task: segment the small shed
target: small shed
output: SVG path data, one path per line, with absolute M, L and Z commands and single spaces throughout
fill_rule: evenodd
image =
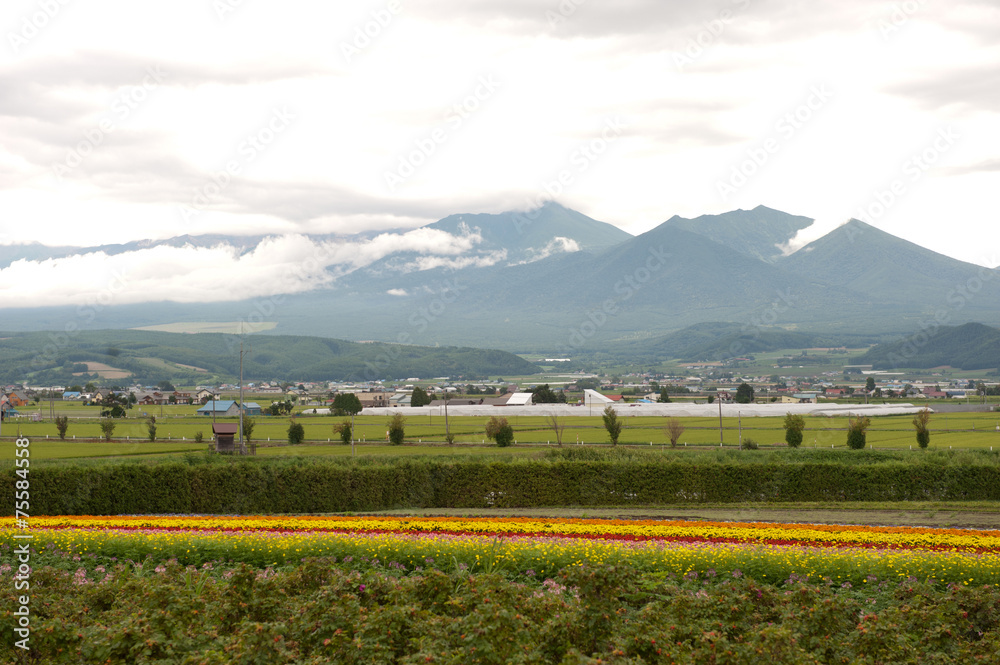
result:
M 236 423 L 217 423 L 212 426 L 213 433 L 215 440 L 215 448 L 216 452 L 225 453 L 235 453 L 235 439 L 240 426 Z

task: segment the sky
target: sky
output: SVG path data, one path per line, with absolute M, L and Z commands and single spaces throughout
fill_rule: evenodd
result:
M 250 0 L 5 0 L 0 27 L 0 246 L 22 243 L 85 246 L 198 234 L 269 235 L 268 244 L 243 255 L 229 247 L 142 250 L 115 258 L 97 254 L 53 261 L 19 261 L 0 271 L 0 307 L 68 303 L 109 286 L 115 272 L 132 271 L 119 301 L 195 291 L 205 278 L 241 283 L 228 296 L 274 288 L 275 276 L 312 257 L 343 270 L 402 247 L 445 258 L 459 254 L 476 236 L 423 235 L 412 230 L 451 214 L 527 209 L 549 199 L 637 235 L 676 215 L 691 217 L 762 205 L 818 220 L 792 248 L 854 218 L 949 256 L 989 267 L 1000 266 L 1000 228 L 991 194 L 1000 190 L 1000 9 L 998 0 L 793 2 L 789 0 L 718 0 L 698 3 L 651 0 L 397 0 L 346 3 Z M 330 277 L 319 269 L 283 289 L 307 291 Z M 320 247 L 305 235 L 333 233 L 344 238 Z M 72 275 L 78 286 L 72 294 L 57 290 Z M 35 286 L 15 296 L 9 285 L 30 282 Z M 213 253 L 214 273 L 204 272 L 205 253 Z

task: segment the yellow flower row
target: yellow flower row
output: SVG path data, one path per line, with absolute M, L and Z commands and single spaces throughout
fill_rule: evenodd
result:
M 793 542 L 838 545 L 861 545 L 883 548 L 897 547 L 965 551 L 1000 551 L 1000 531 L 988 530 L 793 524 L 742 522 L 508 518 L 389 517 L 235 516 L 177 517 L 144 516 L 129 517 L 64 516 L 34 518 L 33 526 L 47 528 L 151 529 L 177 529 L 243 531 L 298 531 L 335 530 L 355 532 L 376 532 L 516 534 L 642 539 L 679 539 L 734 540 L 740 542 Z

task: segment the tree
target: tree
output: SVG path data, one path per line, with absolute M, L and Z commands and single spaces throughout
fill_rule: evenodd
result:
M 66 433 L 68 429 L 69 420 L 67 416 L 57 416 L 55 419 L 55 425 L 60 439 L 65 440 Z
M 347 445 L 352 442 L 352 429 L 350 420 L 346 420 L 341 423 L 333 426 L 333 430 L 340 438 L 343 444 Z
M 866 380 L 865 389 L 866 392 L 871 393 L 873 392 L 876 386 L 875 380 L 873 376 L 868 376 Z
M 405 435 L 405 418 L 399 413 L 395 413 L 388 423 L 389 438 L 391 445 L 401 445 L 404 443 Z
M 496 442 L 499 447 L 508 447 L 514 443 L 514 433 L 512 427 L 508 424 L 504 423 L 497 432 L 495 438 Z
M 668 391 L 666 387 L 661 390 L 656 402 L 663 403 L 670 403 L 671 401 Z
M 146 425 L 149 441 L 152 442 L 156 440 L 156 436 L 157 430 L 156 421 L 154 416 L 149 416 L 147 419 Z
M 666 424 L 663 429 L 671 443 L 671 447 L 676 447 L 677 443 L 685 428 L 678 418 L 667 418 Z
M 736 403 L 747 404 L 754 402 L 754 389 L 748 383 L 744 382 L 738 386 L 734 400 Z
M 980 381 L 975 387 L 978 395 L 982 397 L 982 403 L 985 404 L 986 402 L 986 397 L 988 393 L 987 387 L 984 382 Z
M 496 416 L 492 416 L 486 424 L 485 429 L 485 434 L 488 440 L 495 440 L 498 433 L 502 427 L 508 426 L 508 422 L 506 418 L 497 418 Z
M 242 426 L 243 437 L 246 442 L 251 442 L 252 433 L 256 423 L 254 419 L 249 417 L 244 416 Z
M 110 418 L 103 418 L 100 423 L 100 427 L 104 435 L 105 441 L 110 442 L 112 436 L 116 426 L 116 422 Z
M 801 445 L 803 438 L 803 431 L 805 427 L 804 417 L 800 415 L 794 415 L 788 412 L 784 420 L 785 436 L 785 440 L 789 447 L 797 448 Z
M 530 391 L 533 395 L 532 399 L 533 403 L 552 403 L 565 402 L 565 396 L 563 395 L 561 401 L 559 395 L 552 391 L 548 384 L 544 384 L 539 386 Z
M 856 418 L 850 416 L 849 420 L 847 444 L 852 449 L 863 449 L 866 444 L 866 431 L 871 423 L 870 418 L 860 416 Z
M 168 380 L 164 380 L 156 384 L 158 389 L 165 392 L 174 392 L 177 390 L 172 383 Z
M 430 404 L 433 399 L 423 389 L 416 385 L 411 395 L 410 407 L 418 407 Z
M 102 406 L 101 417 L 106 418 L 123 418 L 127 416 L 126 408 L 128 405 L 128 399 L 119 393 L 109 392 L 104 398 L 101 404 Z
M 302 443 L 305 437 L 304 428 L 302 424 L 292 420 L 287 432 L 289 443 L 294 445 Z
M 562 442 L 563 432 L 566 426 L 564 421 L 563 421 L 555 414 L 551 414 L 546 417 L 550 428 L 555 432 L 558 446 L 562 446 Z
M 602 415 L 604 426 L 609 435 L 612 445 L 617 446 L 619 437 L 624 425 L 624 423 L 618 419 L 617 413 L 612 405 L 608 404 L 605 408 Z
M 928 426 L 930 418 L 932 412 L 926 407 L 914 415 L 912 422 L 916 430 L 916 437 L 918 445 L 921 449 L 925 449 L 929 446 L 930 434 Z
M 715 396 L 713 394 L 709 394 L 707 397 L 707 403 L 709 404 L 713 404 L 715 400 Z
M 85 392 L 92 393 L 96 391 L 96 386 L 93 382 L 89 382 L 85 385 L 84 390 Z
M 352 393 L 341 393 L 335 396 L 332 404 L 333 414 L 337 416 L 356 415 L 362 411 L 362 404 L 356 394 Z

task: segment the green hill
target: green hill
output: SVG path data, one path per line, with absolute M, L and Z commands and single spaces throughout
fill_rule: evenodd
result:
M 968 323 L 957 327 L 944 327 L 927 332 L 918 332 L 894 342 L 879 344 L 853 361 L 858 364 L 871 364 L 877 369 L 917 368 L 922 369 L 946 366 L 967 370 L 1000 368 L 1000 329 L 977 323 Z
M 760 205 L 751 210 L 737 210 L 717 215 L 704 215 L 691 219 L 676 216 L 665 222 L 669 226 L 698 234 L 737 251 L 770 263 L 774 262 L 782 256 L 782 252 L 777 246 L 786 243 L 795 236 L 797 232 L 811 225 L 813 220 L 806 217 L 792 215 Z
M 851 221 L 776 263 L 779 267 L 880 300 L 901 303 L 923 304 L 926 312 L 948 307 L 955 313 L 962 309 L 995 312 L 1000 293 L 1000 272 L 947 257 L 887 233 L 858 220 Z M 963 295 L 963 285 L 968 295 Z
M 72 335 L 49 333 L 9 333 L 0 335 L 0 383 L 84 383 L 91 377 L 95 363 L 128 373 L 122 381 L 151 384 L 164 380 L 182 384 L 208 384 L 235 380 L 239 375 L 239 336 L 210 333 L 190 334 L 124 330 L 80 331 Z M 480 377 L 536 373 L 537 367 L 515 355 L 502 351 L 457 347 L 429 347 L 376 343 L 358 343 L 325 338 L 281 335 L 255 335 L 245 338 L 244 380 L 351 381 L 446 376 Z

